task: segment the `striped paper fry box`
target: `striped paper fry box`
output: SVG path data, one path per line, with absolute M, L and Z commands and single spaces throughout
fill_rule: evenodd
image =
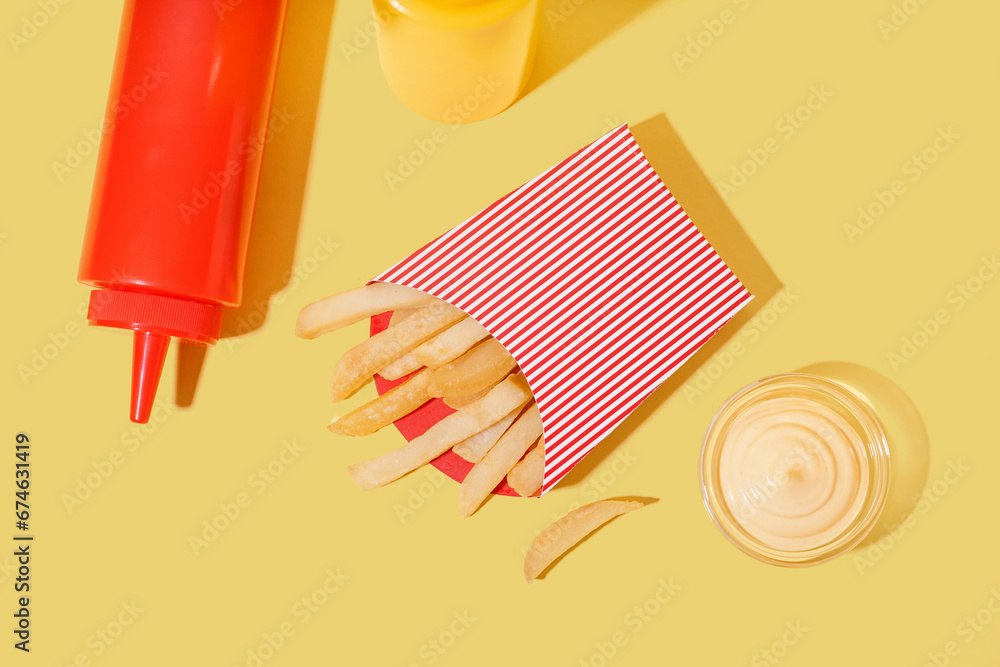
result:
M 621 126 L 564 160 L 373 279 L 423 290 L 461 309 L 484 326 L 515 358 L 533 393 L 542 418 L 546 448 L 543 493 L 548 491 L 749 301 L 753 298 L 690 220 L 644 156 L 626 124 Z

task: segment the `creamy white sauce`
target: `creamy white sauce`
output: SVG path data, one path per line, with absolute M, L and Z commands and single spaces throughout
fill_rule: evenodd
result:
M 869 477 L 868 459 L 860 436 L 840 415 L 822 404 L 802 398 L 773 398 L 749 407 L 733 420 L 725 434 L 719 458 L 719 482 L 725 502 L 741 526 L 754 538 L 768 547 L 785 551 L 804 551 L 821 546 L 841 535 L 859 514 L 866 496 Z

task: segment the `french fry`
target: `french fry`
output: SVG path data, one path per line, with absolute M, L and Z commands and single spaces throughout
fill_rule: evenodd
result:
M 396 380 L 418 369 L 420 365 L 412 365 L 413 359 L 412 350 L 379 371 L 379 374 L 386 379 L 391 380 Z M 387 328 L 391 328 L 398 325 L 405 319 L 419 311 L 421 309 L 403 309 L 394 311 L 391 317 Z M 403 368 L 408 365 L 408 369 Z
M 415 357 L 412 350 L 401 357 L 383 368 L 377 373 L 387 380 L 397 380 L 419 369 L 423 366 Z
M 430 372 L 426 371 L 416 375 L 403 384 L 398 386 L 342 417 L 335 418 L 328 427 L 330 431 L 338 434 L 352 436 L 364 436 L 375 432 L 418 408 L 431 398 L 427 392 Z
M 507 475 L 507 483 L 519 495 L 525 497 L 533 496 L 541 487 L 543 483 L 544 465 L 544 440 L 540 440 L 538 444 L 527 453 L 511 470 Z
M 423 434 L 402 447 L 377 457 L 348 467 L 348 472 L 355 483 L 363 489 L 370 489 L 384 485 L 429 462 L 456 444 L 495 423 L 514 410 L 526 403 L 531 397 L 527 383 L 521 375 L 508 377 L 482 399 L 459 410 L 434 425 Z
M 417 370 L 422 367 L 437 368 L 457 358 L 477 343 L 489 336 L 489 332 L 472 318 L 466 318 L 441 332 L 384 368 L 378 373 L 383 377 L 390 380 L 396 380 Z
M 402 309 L 397 309 L 392 312 L 387 328 L 397 325 L 402 321 L 420 310 L 420 308 L 406 308 Z
M 365 286 L 340 293 L 305 306 L 300 312 L 296 324 L 295 334 L 300 337 L 310 339 L 383 312 L 400 309 L 417 307 L 439 302 L 435 297 L 420 291 L 388 283 L 373 283 Z
M 644 506 L 642 502 L 605 500 L 589 504 L 572 511 L 543 530 L 534 540 L 525 556 L 524 567 L 525 580 L 529 583 L 538 577 L 548 566 L 592 532 L 611 519 Z
M 518 416 L 519 410 L 515 410 L 496 423 L 484 430 L 459 443 L 452 448 L 454 452 L 467 461 L 474 463 L 480 462 L 485 455 L 497 442 Z
M 489 338 L 471 349 L 455 360 L 435 370 L 432 376 L 429 390 L 433 396 L 461 396 L 475 393 L 497 382 L 509 373 L 516 365 L 516 361 L 496 339 Z
M 446 405 L 456 410 L 477 400 L 486 394 L 492 386 L 475 393 L 463 396 L 446 396 L 442 398 Z
M 488 331 L 472 317 L 463 320 L 414 349 L 412 353 L 416 361 L 429 368 L 437 368 L 459 357 L 477 343 L 490 335 Z
M 398 325 L 374 335 L 359 345 L 347 351 L 336 364 L 330 380 L 331 398 L 335 401 L 344 399 L 366 383 L 375 372 L 402 356 L 415 346 L 425 341 L 444 328 L 466 316 L 463 311 L 443 302 L 439 302 L 424 309 L 403 321 Z
M 482 460 L 470 470 L 459 488 L 459 511 L 465 517 L 471 516 L 542 433 L 542 424 L 537 405 L 533 405 L 521 414 L 499 440 L 486 454 Z

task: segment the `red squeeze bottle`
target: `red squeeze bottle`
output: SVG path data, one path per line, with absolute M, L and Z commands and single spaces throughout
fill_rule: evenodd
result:
M 273 134 L 267 126 L 287 0 L 126 0 L 123 14 L 78 279 L 93 286 L 88 313 L 89 323 L 134 330 L 131 421 L 147 423 L 170 339 L 176 337 L 201 344 L 214 344 L 220 336 L 223 308 L 240 305 L 244 268 L 263 149 Z

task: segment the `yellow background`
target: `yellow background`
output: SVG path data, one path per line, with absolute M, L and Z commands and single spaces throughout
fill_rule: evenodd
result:
M 13 437 L 20 430 L 33 438 L 32 655 L 12 650 L 12 558 L 0 555 L 0 663 L 124 665 L 247 665 L 268 633 L 295 628 L 265 665 L 484 665 L 774 664 L 759 652 L 776 648 L 782 665 L 923 664 L 954 640 L 953 665 L 994 665 L 1000 655 L 1000 618 L 970 634 L 966 624 L 1000 588 L 997 525 L 998 279 L 960 308 L 948 295 L 1000 247 L 995 201 L 1000 5 L 969 0 L 908 0 L 915 14 L 885 39 L 878 25 L 893 14 L 893 0 L 811 3 L 792 0 L 580 0 L 549 3 L 560 19 L 543 20 L 539 73 L 524 99 L 495 119 L 471 126 L 439 126 L 412 114 L 391 95 L 379 71 L 376 46 L 360 38 L 371 19 L 366 3 L 292 0 L 274 105 L 296 115 L 266 150 L 244 308 L 225 325 L 232 335 L 208 353 L 192 408 L 175 410 L 134 440 L 127 420 L 130 344 L 123 332 L 83 327 L 88 289 L 75 279 L 95 163 L 93 152 L 59 182 L 51 165 L 101 123 L 122 3 L 70 1 L 16 53 L 6 36 L 39 9 L 34 0 L 5 0 L 0 11 L 4 145 L 1 162 L 0 281 L 3 285 L 0 484 L 4 508 L 12 505 Z M 697 397 L 680 389 L 664 397 L 585 475 L 575 475 L 541 500 L 493 499 L 471 520 L 458 518 L 455 484 L 421 470 L 386 488 L 362 493 L 343 472 L 347 464 L 401 444 L 392 428 L 359 442 L 328 434 L 327 373 L 337 355 L 367 332 L 360 326 L 309 342 L 291 336 L 299 306 L 363 281 L 620 122 L 638 123 L 664 111 L 707 177 L 717 183 L 771 137 L 781 148 L 726 201 L 765 261 L 797 300 L 752 340 L 748 330 L 727 332 L 747 349 Z M 920 407 L 930 436 L 932 484 L 956 461 L 970 468 L 866 568 L 852 555 L 810 570 L 787 570 L 758 564 L 727 544 L 702 509 L 696 471 L 699 444 L 712 413 L 729 394 L 753 379 L 830 359 L 864 363 L 897 381 Z M 521 578 L 521 550 L 548 521 L 581 501 L 620 495 L 653 496 L 660 502 L 611 524 L 530 587 Z M 383 176 L 438 126 L 448 137 L 404 183 L 391 192 Z M 867 231 L 850 241 L 844 227 L 898 178 L 907 190 Z M 950 317 L 912 360 L 894 369 L 888 358 L 940 308 Z M 252 502 L 198 555 L 188 540 L 245 492 Z M 960 138 L 914 183 L 902 169 L 949 126 Z M 788 139 L 775 124 L 806 101 L 814 85 L 834 94 Z M 727 8 L 733 18 L 693 62 L 680 69 L 674 57 Z M 69 325 L 82 327 L 38 374 L 24 381 L 17 370 Z M 117 451 L 120 466 L 70 512 L 64 499 Z M 306 621 L 294 606 L 323 586 L 328 570 L 350 577 Z M 285 440 L 305 448 L 263 489 L 252 475 L 280 455 Z M 109 646 L 97 639 L 132 601 L 144 610 Z M 176 389 L 173 348 L 158 394 L 171 407 Z M 682 589 L 665 605 L 648 602 L 670 579 Z M 637 631 L 627 614 L 646 604 L 658 611 Z M 809 628 L 794 645 L 781 646 L 787 622 Z M 620 631 L 625 640 L 608 660 L 599 651 Z M 402 520 L 396 510 L 424 493 L 423 505 Z M 0 533 L 6 555 L 14 518 L 7 512 Z M 318 238 L 339 245 L 325 262 Z M 475 619 L 468 628 L 452 622 L 464 613 Z

